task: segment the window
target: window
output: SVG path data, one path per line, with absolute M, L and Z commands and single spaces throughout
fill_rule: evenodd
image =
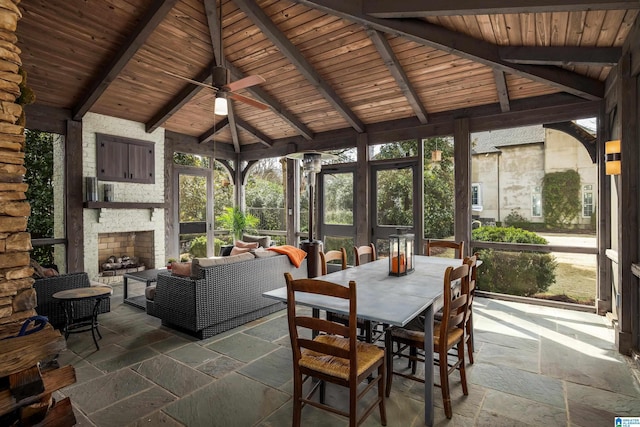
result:
M 482 191 L 481 184 L 477 183 L 473 183 L 471 189 L 471 195 L 472 211 L 483 211 L 482 202 Z
M 584 218 L 588 218 L 592 216 L 594 210 L 593 201 L 593 185 L 589 184 L 583 186 L 582 197 L 582 215 Z
M 542 204 L 541 187 L 535 187 L 532 192 L 532 208 L 531 212 L 532 217 L 541 217 L 542 215 Z

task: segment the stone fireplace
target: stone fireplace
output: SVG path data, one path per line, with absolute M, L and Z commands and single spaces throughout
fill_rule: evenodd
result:
M 129 272 L 141 271 L 145 269 L 150 269 L 155 268 L 154 247 L 154 236 L 152 231 L 145 231 L 139 232 L 134 231 L 130 232 L 102 233 L 98 234 L 98 270 L 101 277 L 119 276 Z

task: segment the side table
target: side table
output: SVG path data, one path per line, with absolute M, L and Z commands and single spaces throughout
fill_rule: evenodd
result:
M 137 272 L 123 274 L 123 302 L 143 310 L 146 310 L 145 295 L 129 297 L 128 292 L 128 281 L 132 280 L 146 283 L 144 287 L 148 287 L 157 281 L 157 276 L 160 271 L 168 271 L 165 269 L 149 269 Z
M 90 330 L 92 333 L 93 340 L 97 350 L 100 350 L 96 337 L 96 333 L 102 339 L 98 326 L 97 317 L 101 300 L 111 297 L 113 291 L 111 287 L 103 286 L 92 286 L 60 291 L 55 293 L 51 296 L 57 300 L 64 310 L 66 320 L 64 329 L 65 339 L 72 333 L 76 333 L 85 332 Z M 94 299 L 95 303 L 92 315 L 76 319 L 74 315 L 74 302 Z

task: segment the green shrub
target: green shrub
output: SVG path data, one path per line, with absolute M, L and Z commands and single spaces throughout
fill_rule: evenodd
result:
M 482 264 L 478 271 L 477 285 L 480 290 L 522 296 L 528 296 L 547 291 L 551 284 L 555 283 L 555 274 L 557 263 L 554 256 L 548 253 L 533 252 L 500 251 L 492 249 L 481 249 L 477 251 Z M 513 227 L 481 227 L 472 231 L 472 240 L 514 243 L 547 244 L 546 239 L 532 232 Z
M 507 216 L 504 220 L 504 224 L 507 226 L 522 228 L 526 227 L 529 223 L 526 218 L 522 215 L 516 210 L 512 210 Z
M 189 250 L 189 254 L 194 258 L 199 257 L 206 257 L 207 255 L 206 244 L 207 246 L 207 239 L 206 235 L 202 235 L 197 237 L 192 240 Z

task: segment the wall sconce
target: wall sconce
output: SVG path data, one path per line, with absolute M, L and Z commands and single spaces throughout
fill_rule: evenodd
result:
M 621 140 L 613 140 L 605 142 L 605 145 L 606 175 L 620 175 L 621 171 Z

